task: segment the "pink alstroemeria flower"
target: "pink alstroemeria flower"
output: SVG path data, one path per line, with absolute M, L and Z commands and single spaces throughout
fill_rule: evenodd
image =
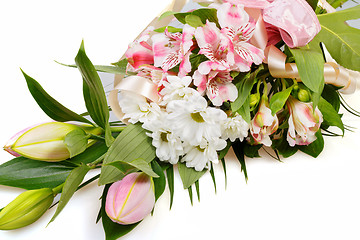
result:
M 130 44 L 126 52 L 125 53 L 126 58 L 128 59 L 129 65 L 130 65 L 136 70 L 147 63 L 147 65 L 154 64 L 154 56 L 151 45 L 147 42 L 150 38 L 150 34 L 153 30 L 153 27 L 150 27 L 144 31 L 137 40 Z
M 271 135 L 278 129 L 278 119 L 276 115 L 273 116 L 269 107 L 268 106 L 268 101 L 263 98 L 260 103 L 259 110 L 251 121 L 250 126 L 250 132 L 255 142 L 269 147 L 272 143 L 270 136 Z
M 204 55 L 210 60 L 204 62 L 210 67 L 215 65 L 217 66 L 222 65 L 226 69 L 230 71 L 230 67 L 234 62 L 234 55 L 232 50 L 232 46 L 230 41 L 225 35 L 221 33 L 220 29 L 217 28 L 216 24 L 207 20 L 206 24 L 202 27 L 198 27 L 195 32 L 195 37 L 198 45 L 200 49 L 199 53 Z
M 206 94 L 213 104 L 215 106 L 221 106 L 224 101 L 235 101 L 238 95 L 238 91 L 236 87 L 232 82 L 232 78 L 229 71 L 226 71 L 225 67 L 218 63 L 213 63 L 210 67 L 205 61 L 199 65 L 198 70 L 193 74 L 194 84 L 198 87 L 197 90 L 202 94 L 206 92 Z
M 288 121 L 289 127 L 287 136 L 287 140 L 290 146 L 301 145 L 307 145 L 311 143 L 317 139 L 315 135 L 319 129 L 322 122 L 323 122 L 323 118 L 321 113 L 317 107 L 313 111 L 313 104 L 310 102 L 306 103 L 298 100 L 290 96 L 286 103 L 290 113 L 290 116 Z
M 154 67 L 161 67 L 165 72 L 172 68 L 179 64 L 179 76 L 184 76 L 191 71 L 191 64 L 189 58 L 191 54 L 191 49 L 193 45 L 193 38 L 195 30 L 196 29 L 187 24 L 183 28 L 183 32 L 171 33 L 166 29 L 164 33 L 161 33 L 153 35 L 152 38 L 153 43 L 152 47 L 154 54 Z
M 260 49 L 249 43 L 249 41 L 253 35 L 256 24 L 254 20 L 250 18 L 248 14 L 244 9 L 243 5 L 235 5 L 228 3 L 223 3 L 218 8 L 217 16 L 219 20 L 219 23 L 222 28 L 221 32 L 229 38 L 231 42 L 233 47 L 234 57 L 235 62 L 231 69 L 232 70 L 243 72 L 249 71 L 252 64 L 254 63 L 257 65 L 261 64 L 264 58 L 264 52 Z

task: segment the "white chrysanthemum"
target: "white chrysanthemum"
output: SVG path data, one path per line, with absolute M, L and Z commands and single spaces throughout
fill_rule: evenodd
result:
M 194 146 L 199 146 L 204 137 L 207 141 L 213 138 L 217 138 L 221 136 L 221 130 L 220 123 L 225 120 L 227 116 L 225 112 L 219 109 L 212 107 L 208 107 L 207 102 L 204 98 L 199 95 L 191 97 L 187 100 L 176 100 L 169 102 L 167 106 L 167 110 L 169 113 L 168 118 L 171 125 L 175 134 L 179 135 L 182 140 Z
M 128 121 L 133 124 L 139 121 L 143 123 L 150 120 L 156 119 L 159 115 L 161 111 L 160 107 L 154 102 L 149 103 L 146 98 L 138 94 L 127 91 L 121 91 L 119 94 L 119 104 L 124 114 L 124 119 L 129 119 Z
M 209 141 L 202 141 L 201 145 L 197 146 L 186 145 L 185 149 L 186 155 L 183 157 L 181 161 L 186 163 L 187 168 L 188 167 L 194 167 L 196 171 L 201 171 L 205 168 L 209 168 L 211 162 L 214 163 L 218 163 L 218 156 L 217 151 L 219 151 L 225 148 L 227 144 L 225 140 L 218 138 L 213 138 Z
M 172 164 L 176 164 L 178 161 L 180 156 L 184 154 L 183 144 L 179 136 L 173 133 L 171 128 L 169 126 L 168 122 L 166 118 L 166 113 L 162 112 L 159 118 L 155 120 L 147 122 L 143 124 L 143 128 L 148 130 L 152 132 L 146 134 L 152 138 L 152 144 L 156 149 L 156 156 L 162 161 L 166 161 Z
M 249 127 L 250 127 L 248 123 L 238 114 L 236 113 L 237 114 L 233 117 L 229 117 L 221 124 L 222 132 L 222 136 L 221 136 L 224 140 L 229 139 L 233 142 L 239 137 L 240 141 L 241 141 L 248 136 Z
M 159 105 L 165 105 L 171 101 L 174 100 L 178 100 L 189 99 L 187 98 L 200 94 L 194 89 L 189 87 L 193 79 L 189 76 L 185 76 L 187 77 L 180 78 L 176 76 L 167 76 L 167 81 L 163 81 L 162 83 L 164 87 L 160 92 L 160 93 L 163 97 L 162 101 Z

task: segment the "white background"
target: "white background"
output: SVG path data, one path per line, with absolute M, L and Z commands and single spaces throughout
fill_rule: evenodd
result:
M 325 149 L 317 159 L 299 153 L 282 163 L 272 159 L 264 153 L 262 158 L 247 160 L 249 180 L 246 184 L 237 161 L 228 161 L 228 186 L 224 188 L 224 177 L 221 166 L 217 166 L 216 171 L 218 190 L 216 195 L 209 173 L 200 180 L 201 194 L 201 203 L 195 201 L 192 207 L 189 201 L 187 191 L 182 189 L 180 178 L 176 174 L 175 185 L 176 190 L 173 207 L 169 212 L 169 194 L 167 190 L 157 203 L 154 216 L 146 218 L 134 231 L 122 238 L 126 240 L 141 239 L 242 239 L 251 240 L 342 239 L 351 240 L 360 239 L 360 198 L 359 194 L 360 176 L 359 140 L 360 136 L 360 119 L 346 113 L 343 117 L 345 124 L 359 128 L 352 132 L 346 132 L 345 137 L 325 137 Z M 0 6 L 0 65 L 1 73 L 0 104 L 1 108 L 0 127 L 0 144 L 4 145 L 12 135 L 30 125 L 49 120 L 31 97 L 20 71 L 20 67 L 29 75 L 38 80 L 46 91 L 65 106 L 79 113 L 84 112 L 85 108 L 82 97 L 82 81 L 78 70 L 60 66 L 52 60 L 72 64 L 82 39 L 84 39 L 87 53 L 94 64 L 109 64 L 118 60 L 127 48 L 127 46 L 139 33 L 167 4 L 165 0 L 113 1 L 71 1 L 67 0 L 55 1 L 1 1 Z M 46 227 L 55 209 L 48 211 L 38 222 L 17 231 L 0 231 L 0 240 L 47 239 L 105 239 L 101 224 L 94 224 L 99 208 L 102 189 L 95 183 L 76 193 L 68 205 L 55 221 Z M 0 186 L 0 207 L 4 206 L 19 194 L 23 190 Z M 345 97 L 353 107 L 360 109 L 360 90 L 354 94 Z M 10 160 L 12 156 L 1 150 L 0 155 L 0 163 Z

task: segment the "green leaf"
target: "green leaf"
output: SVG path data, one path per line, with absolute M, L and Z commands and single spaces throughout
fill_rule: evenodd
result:
M 102 224 L 104 229 L 106 240 L 116 240 L 121 237 L 125 235 L 134 229 L 141 221 L 137 223 L 126 225 L 124 225 L 118 224 L 112 221 L 107 215 L 105 209 L 106 198 L 108 190 L 110 186 L 111 185 L 106 185 L 104 189 L 103 194 L 101 200 L 101 208 L 100 212 L 102 220 Z
M 167 11 L 163 13 L 159 18 L 159 20 L 161 20 L 166 17 L 171 16 L 172 16 L 178 12 L 171 11 Z
M 190 12 L 182 13 L 175 13 L 174 16 L 176 17 L 178 21 L 184 24 L 186 24 L 186 16 L 190 15 L 194 15 L 199 17 L 204 25 L 205 23 L 206 25 L 206 21 L 212 22 L 216 23 L 218 27 L 219 27 L 217 15 L 217 10 L 212 8 L 201 8 L 203 9 L 198 9 L 194 11 Z
M 324 83 L 324 63 L 323 55 L 320 53 L 310 49 L 301 48 L 297 49 L 289 49 L 294 56 L 296 65 L 298 69 L 301 80 L 310 90 L 316 93 L 321 93 L 323 89 Z
M 321 98 L 319 102 L 318 107 L 323 116 L 324 121 L 323 123 L 329 126 L 335 126 L 342 130 L 342 131 L 344 135 L 344 126 L 339 114 L 337 112 L 331 104 L 327 102 L 324 98 Z
M 248 97 L 245 101 L 243 105 L 237 110 L 237 113 L 248 123 L 250 123 L 251 119 L 250 106 L 250 96 L 248 96 Z
M 305 153 L 315 158 L 321 153 L 324 147 L 324 141 L 323 137 L 321 133 L 321 130 L 319 130 L 316 134 L 317 139 L 313 142 L 310 144 L 306 146 L 299 146 L 299 150 L 300 150 Z
M 199 203 L 200 201 L 200 191 L 199 180 L 195 182 L 196 191 Z
M 170 26 L 166 26 L 153 30 L 156 32 L 161 33 L 165 32 L 166 28 L 168 31 L 169 32 L 174 33 L 178 32 L 182 32 L 182 29 L 181 28 L 177 28 Z
M 121 62 L 118 62 L 113 64 L 116 66 L 98 65 L 94 65 L 94 67 L 97 72 L 101 72 L 115 74 L 125 74 L 125 73 L 129 74 L 129 72 L 126 72 L 126 67 L 124 68 L 121 66 L 115 65 Z M 64 66 L 68 67 L 77 68 L 77 65 L 73 64 L 66 64 L 55 61 L 57 63 Z M 128 61 L 125 59 L 124 59 L 124 60 Z
M 185 18 L 186 23 L 191 26 L 195 28 L 199 27 L 203 27 L 204 25 L 204 23 L 202 23 L 201 18 L 199 16 L 193 15 L 187 15 Z
M 286 139 L 287 133 L 288 132 L 284 132 L 283 136 L 279 139 L 274 139 L 271 147 L 275 150 L 277 150 L 279 154 L 283 156 L 285 158 L 287 158 L 293 155 L 298 151 L 298 147 L 296 145 L 293 147 L 289 146 L 289 145 Z
M 74 121 L 82 122 L 92 124 L 90 121 L 65 107 L 49 95 L 36 80 L 32 78 L 26 74 L 21 70 L 25 78 L 30 92 L 37 103 L 42 110 L 52 119 L 59 122 Z
M 188 168 L 185 163 L 178 163 L 178 169 L 183 185 L 184 189 L 187 189 L 204 175 L 206 171 L 206 169 L 205 169 L 201 171 L 197 171 L 193 168 Z
M 87 164 L 92 162 L 97 159 L 101 156 L 105 154 L 107 152 L 108 148 L 104 142 L 98 142 L 93 145 L 87 148 L 86 151 L 76 156 L 69 160 L 65 161 L 65 162 L 69 161 L 69 163 L 81 165 L 83 162 L 83 164 Z
M 115 167 L 119 169 L 125 175 L 131 171 L 132 173 L 134 169 L 139 170 L 152 177 L 158 178 L 159 177 L 152 169 L 149 165 L 150 164 L 143 159 L 139 158 L 138 158 L 129 162 L 121 161 L 115 161 L 108 164 L 106 165 L 110 165 Z
M 193 193 L 192 188 L 190 185 L 188 188 L 188 192 L 191 204 L 192 206 L 193 204 Z
M 44 188 L 54 188 L 59 185 L 63 183 L 67 177 L 74 167 L 74 165 L 67 164 L 66 162 L 47 162 L 28 159 L 24 157 L 18 157 L 6 162 L 0 166 L 0 184 L 2 185 L 14 187 L 21 188 L 28 190 Z
M 238 89 L 238 95 L 237 99 L 233 102 L 231 104 L 231 108 L 233 112 L 237 112 L 243 105 L 248 98 L 249 98 L 253 85 L 257 82 L 257 78 L 256 77 L 259 71 L 254 71 L 249 77 L 242 80 L 236 84 L 236 85 Z
M 67 178 L 63 187 L 61 195 L 57 209 L 49 223 L 53 222 L 60 213 L 64 208 L 69 201 L 70 199 L 76 191 L 78 187 L 81 183 L 83 180 L 85 176 L 91 168 L 86 165 L 82 165 L 78 167 L 74 169 L 73 169 Z
M 86 54 L 84 47 L 84 43 L 82 42 L 79 50 L 77 55 L 75 59 L 76 64 L 83 78 L 83 91 L 85 103 L 87 109 L 93 121 L 105 130 L 106 145 L 110 146 L 113 139 L 111 135 L 110 127 L 109 122 L 109 110 L 107 102 L 105 93 L 99 76 L 95 68 Z
M 174 171 L 173 166 L 170 166 L 170 167 L 166 169 L 166 175 L 169 189 L 170 195 L 170 210 L 171 208 L 173 203 L 174 191 Z
M 313 9 L 315 10 L 317 6 L 318 2 L 318 0 L 306 0 Z
M 222 159 L 221 160 L 222 164 L 224 173 L 225 181 L 225 189 L 227 186 L 227 176 L 226 163 L 224 158 Z
M 153 179 L 155 190 L 155 201 L 159 200 L 158 199 L 163 193 L 165 189 L 166 185 L 166 180 L 165 175 L 163 170 L 156 160 L 155 160 L 151 162 L 151 165 L 153 170 L 159 177 Z
M 321 96 L 328 102 L 332 105 L 337 112 L 339 112 L 340 107 L 341 103 L 340 98 L 338 94 L 333 85 L 328 85 L 327 83 L 324 87 L 324 89 Z
M 241 171 L 243 171 L 245 178 L 246 182 L 248 179 L 247 170 L 246 168 L 244 152 L 243 147 L 244 149 L 244 144 L 246 144 L 247 143 L 243 143 L 238 140 L 237 140 L 233 143 L 233 147 L 232 145 L 235 154 L 241 166 Z
M 210 171 L 209 171 L 212 178 L 212 179 L 214 186 L 215 194 L 217 192 L 217 188 L 216 183 L 215 175 L 213 167 L 213 164 L 211 164 L 211 166 Z
M 155 149 L 151 143 L 151 138 L 146 135 L 146 130 L 142 129 L 141 124 L 130 124 L 121 132 L 110 147 L 106 156 L 104 160 L 99 181 L 99 184 L 102 185 L 120 180 L 124 177 L 124 174 L 118 169 L 112 166 L 108 166 L 111 162 L 121 161 L 129 163 L 136 159 L 142 158 L 149 164 L 155 157 Z
M 231 142 L 229 139 L 227 142 L 227 146 L 222 150 L 218 152 L 218 157 L 219 159 L 223 159 L 226 155 L 228 152 L 230 148 L 232 143 Z
M 332 13 L 323 14 L 318 16 L 319 21 L 321 26 L 321 30 L 313 40 L 313 44 L 319 45 L 320 42 L 323 42 L 333 58 L 343 67 L 357 71 L 360 71 L 360 40 L 360 30 L 352 27 L 348 25 L 345 21 L 360 18 L 360 5 L 359 5 L 352 8 L 346 9 Z
M 70 153 L 70 158 L 71 158 L 85 151 L 87 147 L 89 137 L 83 129 L 77 129 L 68 133 L 65 137 L 64 141 L 65 145 L 69 151 Z
M 290 87 L 280 92 L 275 93 L 271 98 L 270 101 L 270 108 L 272 112 L 272 115 L 274 115 L 282 109 L 286 102 L 293 88 L 294 87 Z
M 263 146 L 261 145 L 254 145 L 244 144 L 243 151 L 244 149 L 244 155 L 251 158 L 255 158 L 260 157 L 259 153 L 258 153 L 260 149 Z

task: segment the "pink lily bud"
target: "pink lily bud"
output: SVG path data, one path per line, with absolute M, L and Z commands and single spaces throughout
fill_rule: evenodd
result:
M 106 199 L 105 210 L 107 214 L 112 221 L 123 225 L 132 224 L 138 222 L 148 215 L 152 210 L 154 206 L 155 202 L 154 185 L 151 177 L 143 173 L 137 172 L 126 175 L 122 180 L 121 180 L 112 184 L 109 189 L 107 195 Z
M 83 129 L 87 132 L 98 134 L 100 133 L 98 128 L 88 127 L 87 125 L 81 126 L 68 123 L 55 122 L 46 123 L 40 124 L 27 128 L 14 135 L 7 143 L 4 147 L 5 150 L 16 157 L 21 156 L 36 160 L 51 161 L 61 161 L 69 158 L 70 154 L 64 142 L 65 136 L 70 132 L 77 129 Z
M 266 146 L 271 146 L 272 142 L 270 138 L 270 135 L 274 133 L 278 128 L 278 119 L 276 115 L 273 116 L 269 107 L 268 106 L 268 101 L 263 98 L 260 103 L 260 105 L 258 111 L 254 117 L 251 121 L 250 126 L 250 132 L 253 138 L 256 143 L 263 144 Z
M 319 130 L 320 126 L 323 121 L 323 118 L 321 113 L 317 107 L 313 111 L 313 104 L 310 102 L 306 103 L 298 100 L 290 96 L 286 103 L 290 113 L 290 116 L 288 121 L 289 127 L 287 136 L 287 140 L 290 146 L 301 145 L 307 145 L 311 143 L 316 140 L 315 133 Z

